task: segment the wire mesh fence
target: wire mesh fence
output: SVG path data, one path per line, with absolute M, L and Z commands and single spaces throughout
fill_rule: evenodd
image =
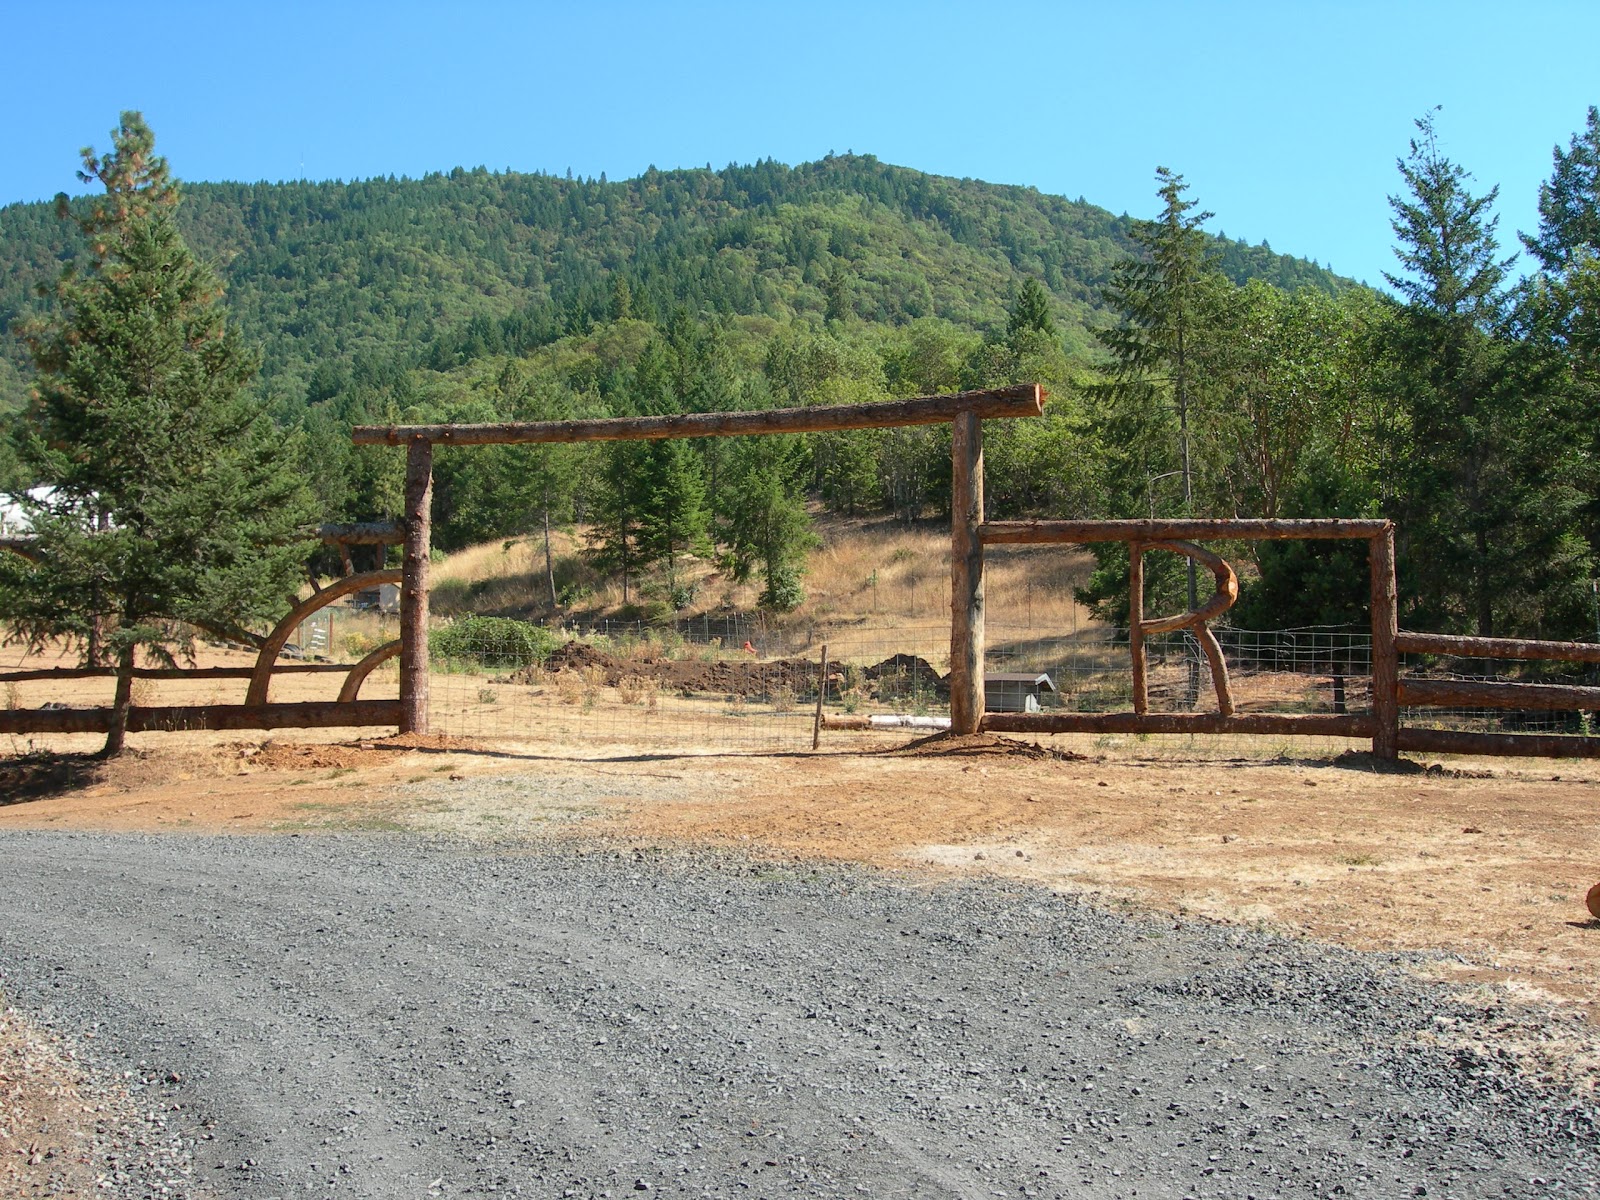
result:
M 698 620 L 673 626 L 614 621 L 550 632 L 538 649 L 515 650 L 468 640 L 435 660 L 431 686 L 431 725 L 436 731 L 459 736 L 752 749 L 800 749 L 810 745 L 820 690 L 825 715 L 900 718 L 906 731 L 935 729 L 949 716 L 949 626 L 942 622 L 825 624 Z M 1096 624 L 1063 631 L 992 622 L 987 629 L 986 706 L 992 711 L 1122 711 L 1131 707 L 1131 672 L 1127 638 Z M 1219 630 L 1230 670 L 1239 711 L 1302 713 L 1362 712 L 1370 709 L 1370 636 L 1352 630 L 1320 629 L 1273 631 Z M 1215 710 L 1216 703 L 1203 655 L 1191 635 L 1148 639 L 1152 711 Z
M 1573 709 L 1497 708 L 1458 706 L 1402 707 L 1402 725 L 1475 732 L 1561 734 L 1582 735 L 1600 733 L 1600 714 Z M 1600 687 L 1600 665 L 1541 661 L 1517 661 L 1409 654 L 1401 656 L 1401 678 L 1448 681 L 1557 684 Z

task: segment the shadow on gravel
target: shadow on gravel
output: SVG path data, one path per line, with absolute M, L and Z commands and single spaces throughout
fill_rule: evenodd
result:
M 32 752 L 19 756 L 0 760 L 0 807 L 51 798 L 92 785 L 102 779 L 105 762 L 93 755 Z

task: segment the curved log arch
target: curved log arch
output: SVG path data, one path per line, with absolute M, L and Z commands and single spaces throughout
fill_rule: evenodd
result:
M 371 652 L 351 668 L 339 692 L 338 699 L 340 703 L 353 702 L 357 700 L 359 691 L 367 676 L 378 666 L 384 662 L 399 655 L 402 647 L 402 641 L 398 639 L 381 646 Z
M 1213 596 L 1198 608 L 1175 616 L 1143 621 L 1140 628 L 1145 634 L 1167 633 L 1193 627 L 1219 616 L 1233 606 L 1238 596 L 1237 576 L 1230 565 L 1218 555 L 1195 544 L 1184 541 L 1160 541 L 1146 543 L 1144 548 L 1166 550 L 1190 558 L 1211 570 L 1215 576 L 1217 585 Z
M 1217 697 L 1219 713 L 1227 717 L 1235 712 L 1226 663 L 1220 644 L 1206 623 L 1231 608 L 1238 598 L 1238 577 L 1229 563 L 1214 553 L 1190 542 L 1174 540 L 1146 543 L 1144 549 L 1164 549 L 1185 556 L 1209 568 L 1216 578 L 1216 589 L 1211 598 L 1196 609 L 1175 616 L 1139 622 L 1140 634 L 1164 633 L 1192 629 L 1206 657 Z
M 311 614 L 350 593 L 384 584 L 399 584 L 402 580 L 401 569 L 387 569 L 343 577 L 298 605 L 278 623 L 261 647 L 248 690 L 245 703 L 249 705 L 265 704 L 276 659 L 294 629 Z

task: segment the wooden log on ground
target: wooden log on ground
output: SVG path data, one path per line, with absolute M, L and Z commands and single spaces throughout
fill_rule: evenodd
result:
M 824 714 L 822 721 L 822 728 L 828 730 L 866 730 L 872 726 L 868 715 L 848 714 L 838 715 Z
M 1398 757 L 1397 732 L 1399 727 L 1397 627 L 1397 595 L 1393 526 L 1385 521 L 1384 528 L 1369 540 L 1370 616 L 1372 637 L 1371 666 L 1372 709 L 1375 726 L 1373 737 L 1373 755 L 1379 759 L 1392 761 Z
M 127 729 L 131 732 L 346 727 L 397 725 L 401 714 L 398 700 L 370 700 L 351 703 L 325 702 L 281 703 L 257 705 L 136 706 L 129 709 Z M 110 726 L 111 708 L 0 710 L 0 734 L 105 733 Z
M 401 581 L 401 572 L 392 569 L 347 576 L 335 581 L 317 594 L 304 600 L 282 618 L 261 647 L 246 695 L 246 704 L 259 705 L 267 703 L 271 677 L 278 668 L 276 660 L 295 628 L 310 615 L 345 595 L 368 588 Z
M 990 712 L 984 715 L 982 731 L 1011 733 L 1242 734 L 1367 738 L 1373 735 L 1374 721 L 1367 715 L 1274 714 L 1144 713 L 1070 713 L 1022 714 Z
M 1473 658 L 1496 659 L 1541 660 L 1600 663 L 1600 644 L 1409 633 L 1401 631 L 1396 635 L 1396 647 L 1400 652 Z
M 1387 520 L 1329 518 L 1325 519 L 1187 519 L 1063 521 L 1042 520 L 989 522 L 980 527 L 979 535 L 986 544 L 1020 544 L 1198 540 L 1370 539 L 1392 526 Z
M 730 413 L 726 412 L 543 422 L 442 425 L 356 426 L 351 433 L 356 445 L 431 443 L 443 445 L 525 444 L 734 436 L 829 431 L 939 424 L 954 420 L 961 413 L 971 413 L 980 418 L 1016 418 L 1038 416 L 1043 412 L 1044 391 L 1035 384 L 857 405 L 820 406 Z
M 256 671 L 254 667 L 140 668 L 134 668 L 133 677 L 137 679 L 187 680 L 251 679 Z M 114 677 L 116 673 L 115 667 L 80 667 L 76 668 L 45 668 L 0 672 L 0 682 L 40 681 Z M 347 663 L 308 663 L 291 661 L 277 664 L 273 673 L 284 674 L 299 674 L 345 672 L 350 669 Z
M 1399 750 L 1417 753 L 1440 753 L 1561 758 L 1600 758 L 1600 737 L 1555 735 L 1486 733 L 1403 727 L 1398 730 L 1397 742 Z
M 1522 683 L 1503 681 L 1404 679 L 1398 684 L 1398 698 L 1400 706 L 1600 711 L 1600 687 Z
M 984 515 L 984 477 L 982 423 L 974 412 L 961 412 L 952 422 L 952 616 L 949 684 L 951 729 L 958 734 L 976 734 L 984 712 L 985 635 L 983 542 L 976 535 Z
M 408 445 L 404 497 L 405 532 L 400 619 L 400 672 L 401 732 L 426 734 L 429 726 L 429 656 L 428 633 L 429 611 L 429 572 L 431 544 L 432 445 L 424 440 L 414 440 Z

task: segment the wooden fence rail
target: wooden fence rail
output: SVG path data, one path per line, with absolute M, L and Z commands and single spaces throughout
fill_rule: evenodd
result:
M 129 710 L 127 727 L 130 732 L 342 727 L 396 725 L 401 712 L 398 700 L 359 700 L 350 702 L 328 701 L 247 705 L 134 706 Z M 103 733 L 110 728 L 111 708 L 0 710 L 0 734 Z

